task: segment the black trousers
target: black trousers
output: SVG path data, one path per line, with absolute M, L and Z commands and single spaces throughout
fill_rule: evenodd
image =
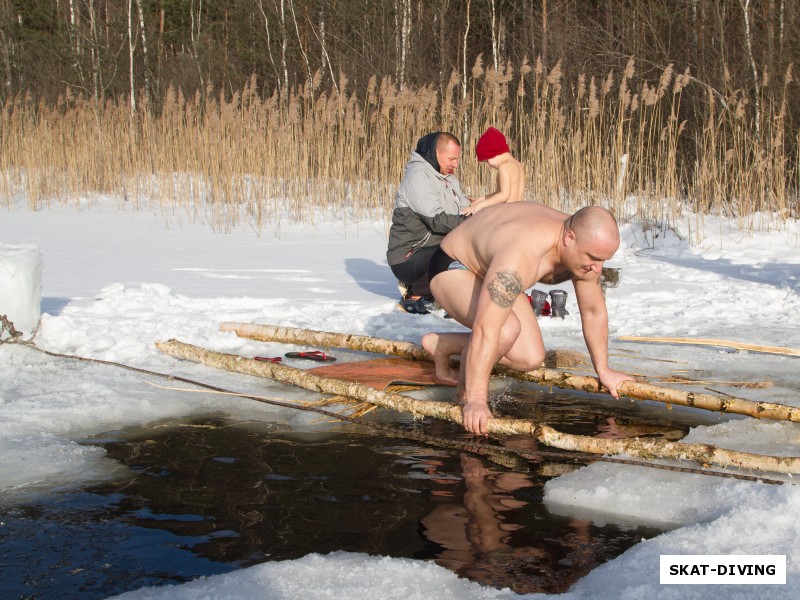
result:
M 431 296 L 428 274 L 428 265 L 432 256 L 439 246 L 436 245 L 424 247 L 415 251 L 406 261 L 390 267 L 395 277 L 407 287 L 411 295 Z

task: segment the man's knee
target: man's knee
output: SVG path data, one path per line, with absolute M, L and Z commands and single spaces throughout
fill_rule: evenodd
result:
M 544 364 L 544 352 L 540 354 L 527 354 L 526 356 L 513 359 L 511 359 L 509 366 L 516 371 L 526 372 L 527 371 L 534 371 Z
M 538 369 L 544 364 L 545 356 L 543 348 L 541 351 L 531 351 L 519 353 L 512 353 L 506 356 L 508 363 L 508 367 L 514 370 L 522 372 L 532 371 Z

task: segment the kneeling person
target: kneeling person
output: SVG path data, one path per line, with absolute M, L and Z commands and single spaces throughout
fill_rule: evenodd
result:
M 602 384 L 618 399 L 617 386 L 631 377 L 608 367 L 608 319 L 600 282 L 603 263 L 614 255 L 620 243 L 619 231 L 612 213 L 600 207 L 586 207 L 571 215 L 539 204 L 521 202 L 485 208 L 447 235 L 431 259 L 429 273 L 433 296 L 449 315 L 471 329 L 471 333 L 428 333 L 422 339 L 423 346 L 434 356 L 437 378 L 443 382 L 457 385 L 457 398 L 463 404 L 462 423 L 472 433 L 486 435 L 491 414 L 488 404 L 489 379 L 494 366 L 498 364 L 520 371 L 529 371 L 541 367 L 545 356 L 544 344 L 536 317 L 524 291 L 538 282 L 554 284 L 572 280 L 581 316 L 583 334 L 594 367 Z M 452 355 L 461 355 L 460 373 L 456 375 L 448 365 Z

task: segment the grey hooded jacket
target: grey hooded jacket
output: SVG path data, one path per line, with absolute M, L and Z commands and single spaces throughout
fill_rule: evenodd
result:
M 418 152 L 427 150 L 423 143 L 431 135 L 421 139 L 416 151 L 412 153 L 397 191 L 388 242 L 387 261 L 390 266 L 402 263 L 408 259 L 415 250 L 425 247 L 438 245 L 443 237 L 466 218 L 459 213 L 470 204 L 460 187 L 460 183 L 454 175 L 444 175 L 432 164 L 429 151 L 427 159 Z M 435 136 L 430 143 L 431 151 L 435 143 Z M 434 153 L 433 163 L 437 164 Z

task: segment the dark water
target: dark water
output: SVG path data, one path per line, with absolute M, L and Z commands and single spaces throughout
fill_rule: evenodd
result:
M 363 427 L 342 424 L 329 431 L 303 434 L 265 423 L 235 421 L 220 413 L 108 433 L 84 442 L 99 446 L 131 471 L 129 478 L 80 490 L 57 492 L 23 505 L 0 507 L 0 598 L 101 598 L 141 587 L 181 582 L 268 561 L 294 559 L 314 551 L 322 554 L 337 550 L 432 560 L 471 580 L 520 592 L 561 592 L 589 571 L 660 531 L 648 528 L 623 528 L 549 514 L 542 502 L 543 486 L 551 476 L 577 467 L 574 459 L 547 456 L 517 462 L 514 468 L 499 465 L 481 451 L 449 450 L 379 434 Z M 568 395 L 525 391 L 504 397 L 497 410 L 544 421 L 564 431 L 587 434 L 680 436 L 687 427 L 670 421 L 641 415 L 619 416 Z M 454 424 L 431 422 L 397 425 L 401 429 L 452 439 L 470 439 Z M 536 443 L 529 440 L 507 440 L 503 443 L 536 450 Z M 539 399 L 533 406 L 525 394 Z

